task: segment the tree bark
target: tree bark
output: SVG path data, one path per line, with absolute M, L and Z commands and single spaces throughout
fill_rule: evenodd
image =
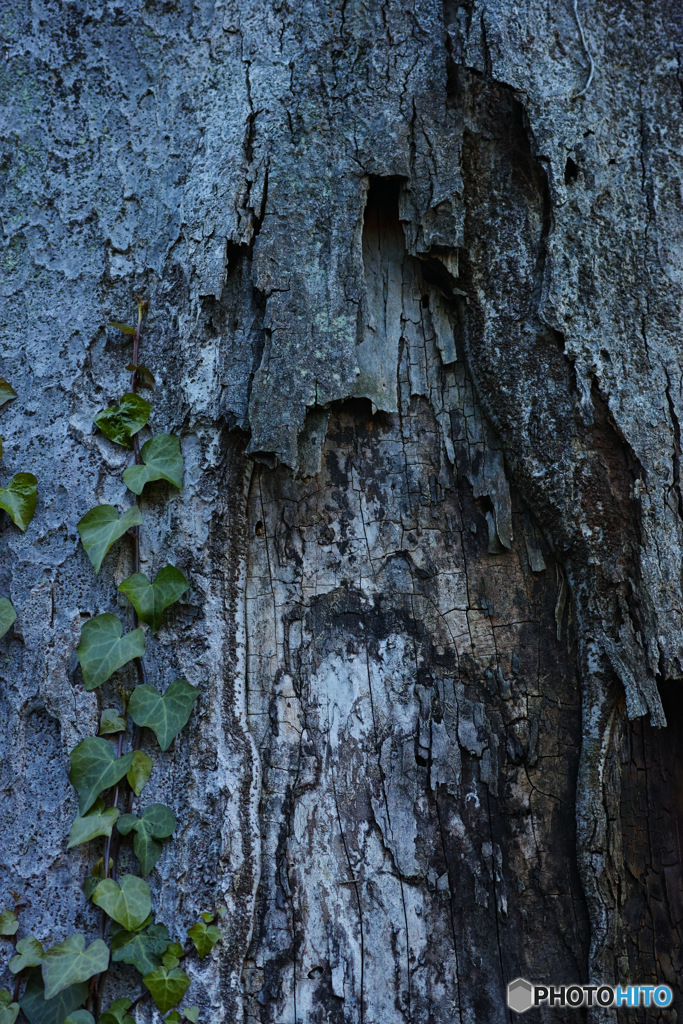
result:
M 159 916 L 179 939 L 201 910 L 225 904 L 224 941 L 193 972 L 192 998 L 208 1021 L 296 1024 L 493 1024 L 510 1020 L 505 988 L 518 975 L 537 983 L 665 983 L 675 991 L 669 1010 L 564 1010 L 571 1021 L 676 1021 L 683 1011 L 682 767 L 683 723 L 681 413 L 683 22 L 674 0 L 506 4 L 496 0 L 289 2 L 24 0 L 3 17 L 3 372 L 20 396 L 4 413 L 3 482 L 20 469 L 39 477 L 39 511 L 24 536 L 4 518 L 1 594 L 11 597 L 19 618 L 2 643 L 0 895 L 23 894 L 22 930 L 56 943 L 73 927 L 98 928 L 79 887 L 99 848 L 65 852 L 76 800 L 67 778 L 69 752 L 134 676 L 125 669 L 97 694 L 84 692 L 74 651 L 85 619 L 117 607 L 115 585 L 132 570 L 123 542 L 94 579 L 75 526 L 94 503 L 130 504 L 120 477 L 126 456 L 93 430 L 92 416 L 127 389 L 128 342 L 103 325 L 126 318 L 137 292 L 151 299 L 141 359 L 157 376 L 153 429 L 179 433 L 186 465 L 182 493 L 156 483 L 144 493 L 143 572 L 174 562 L 192 586 L 148 648 L 157 685 L 182 675 L 202 692 L 189 728 L 157 762 L 146 797 L 173 805 L 179 824 L 152 881 Z M 528 1019 L 559 1021 L 558 1009 L 537 1009 Z M 131 992 L 125 968 L 110 994 Z M 143 1002 L 136 1019 L 154 1019 Z

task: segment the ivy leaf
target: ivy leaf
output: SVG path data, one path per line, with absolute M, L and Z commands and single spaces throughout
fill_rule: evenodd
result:
M 5 378 L 0 377 L 0 407 L 4 406 L 7 402 L 12 401 L 17 398 L 17 394 L 13 388 Z
M 198 1021 L 200 1011 L 198 1006 L 191 1006 L 184 1009 L 184 1015 L 186 1019 L 190 1021 L 194 1024 Z
M 102 836 L 110 836 L 114 826 L 119 816 L 119 812 L 117 808 L 112 807 L 105 810 L 104 801 L 98 798 L 93 808 L 86 815 L 77 817 L 72 825 L 67 849 L 90 841 L 95 838 Z
M 153 765 L 152 759 L 145 753 L 136 749 L 133 753 L 133 761 L 131 766 L 127 773 L 127 780 L 136 796 L 140 796 L 144 788 L 150 777 Z
M 150 728 L 155 734 L 162 751 L 167 750 L 174 738 L 184 727 L 189 720 L 194 702 L 199 695 L 199 690 L 182 679 L 176 679 L 169 686 L 163 696 L 151 686 L 147 684 L 137 686 L 130 698 L 128 711 L 136 725 Z
M 167 927 L 163 924 L 152 924 L 142 931 L 132 932 L 125 930 L 121 931 L 112 938 L 112 959 L 117 962 L 122 962 L 135 966 L 141 975 L 146 975 L 160 965 L 160 959 L 167 949 L 170 942 L 170 938 Z
M 120 516 L 116 508 L 105 504 L 96 507 L 90 510 L 82 517 L 77 526 L 83 545 L 96 573 L 99 573 L 103 559 L 114 543 L 133 527 L 141 525 L 142 517 L 137 505 L 132 506 Z
M 200 916 L 206 924 L 211 924 L 215 918 L 215 914 L 208 912 L 200 912 Z
M 132 875 L 124 875 L 121 879 L 120 885 L 110 878 L 105 879 L 98 885 L 93 894 L 92 901 L 103 910 L 107 915 L 120 924 L 128 931 L 134 931 L 141 926 L 150 913 L 151 907 L 151 899 L 149 886 L 142 879 Z
M 126 730 L 126 721 L 124 717 L 118 714 L 117 708 L 107 708 L 102 711 L 99 730 L 99 735 L 109 735 L 118 733 Z
M 204 959 L 221 939 L 221 933 L 217 926 L 212 925 L 208 925 L 203 921 L 199 921 L 186 931 L 196 949 L 200 959 Z
M 169 1013 L 169 1015 L 164 1018 L 165 1024 L 178 1024 L 182 1020 L 182 1016 L 180 1012 L 174 1010 Z
M 99 412 L 94 418 L 94 423 L 108 439 L 125 447 L 131 449 L 133 445 L 132 438 L 147 422 L 152 409 L 152 405 L 135 393 L 130 392 L 123 395 L 119 403 Z
M 179 1003 L 190 984 L 190 979 L 185 972 L 177 968 L 170 969 L 160 966 L 143 977 L 142 981 L 149 991 L 157 1007 L 163 1015 Z
M 39 966 L 42 964 L 44 952 L 41 944 L 34 935 L 30 934 L 19 941 L 16 946 L 16 954 L 9 962 L 9 969 L 14 975 L 29 967 Z
M 127 371 L 137 372 L 137 378 L 138 386 L 152 390 L 156 383 L 155 379 L 151 371 L 145 366 L 141 364 L 135 364 L 131 363 L 126 366 Z
M 5 598 L 0 598 L 0 639 L 5 635 L 13 623 L 16 619 L 16 613 L 9 599 Z
M 70 1014 L 64 1023 L 65 1024 L 95 1024 L 95 1020 L 91 1013 L 83 1008 Z
M 27 986 L 22 997 L 19 1001 L 21 1009 L 31 1024 L 62 1024 L 71 1013 L 85 1002 L 88 992 L 88 983 L 84 982 L 73 985 L 59 993 L 57 997 L 49 1000 L 45 999 L 43 982 L 40 970 L 36 968 L 30 972 Z
M 127 998 L 122 998 L 114 1001 L 108 1009 L 99 1017 L 99 1024 L 135 1024 L 133 1017 L 126 1012 L 131 1007 L 131 1000 Z
M 164 480 L 182 489 L 183 460 L 180 449 L 179 437 L 173 435 L 161 434 L 152 438 L 145 443 L 141 450 L 141 455 L 144 465 L 129 466 L 124 472 L 123 477 L 124 482 L 130 490 L 139 495 L 148 482 L 160 480 Z
M 77 650 L 86 690 L 93 690 L 110 678 L 113 673 L 135 658 L 142 657 L 145 652 L 145 642 L 143 630 L 139 627 L 122 637 L 122 624 L 118 617 L 110 613 L 103 613 L 85 622 L 82 628 L 80 642 Z
M 164 610 L 176 602 L 189 588 L 188 582 L 182 573 L 172 565 L 168 565 L 159 570 L 152 584 L 143 573 L 135 573 L 121 583 L 117 589 L 128 597 L 141 620 L 150 625 L 154 635 L 160 627 Z
M 85 879 L 83 885 L 83 891 L 87 899 L 91 899 L 92 894 L 99 883 L 104 877 L 104 857 L 98 859 L 93 867 L 92 871 Z M 109 863 L 110 871 L 113 866 L 113 860 L 110 856 Z
M 18 923 L 15 911 L 10 909 L 4 909 L 0 914 L 0 936 L 10 936 L 15 935 L 18 929 Z
M 124 814 L 118 822 L 118 831 L 125 836 L 134 830 L 134 851 L 140 863 L 141 872 L 143 876 L 147 875 L 152 871 L 162 852 L 162 845 L 158 840 L 171 836 L 176 826 L 175 818 L 170 808 L 162 804 L 152 804 L 146 807 L 139 818 L 131 814 Z
M 95 802 L 100 793 L 118 783 L 128 771 L 133 761 L 133 753 L 130 752 L 117 759 L 111 745 L 104 739 L 97 737 L 85 737 L 70 754 L 71 766 L 69 777 L 79 795 L 79 810 L 81 815 L 85 815 Z
M 6 990 L 0 990 L 0 1024 L 14 1024 L 18 1015 L 20 1009 L 19 1004 L 13 1001 L 10 992 Z
M 24 532 L 32 519 L 35 511 L 37 500 L 37 478 L 31 473 L 18 473 L 12 477 L 6 489 L 0 487 L 0 509 L 4 510 L 10 517 L 13 523 Z
M 94 975 L 99 974 L 107 970 L 109 963 L 109 950 L 104 940 L 96 939 L 87 949 L 85 937 L 80 934 L 73 934 L 59 944 L 46 951 L 43 958 L 42 971 L 45 988 L 45 999 L 50 1000 L 64 990 L 74 984 L 86 981 Z
M 115 328 L 121 331 L 125 335 L 133 335 L 136 333 L 136 329 L 134 327 L 118 322 L 108 322 L 106 326 Z

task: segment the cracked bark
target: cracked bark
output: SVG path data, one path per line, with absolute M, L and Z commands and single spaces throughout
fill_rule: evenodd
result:
M 119 394 L 128 353 L 101 325 L 124 316 L 136 289 L 151 296 L 145 359 L 160 380 L 155 425 L 180 432 L 187 469 L 183 496 L 152 490 L 145 507 L 144 572 L 172 558 L 193 586 L 150 650 L 160 682 L 182 673 L 204 693 L 192 730 L 160 764 L 148 796 L 174 805 L 181 828 L 160 863 L 154 894 L 178 937 L 195 913 L 219 899 L 229 908 L 221 950 L 194 973 L 194 991 L 209 1020 L 275 1022 L 504 1022 L 508 980 L 670 983 L 675 1009 L 621 1018 L 673 1021 L 681 1011 L 683 888 L 681 877 L 681 509 L 681 19 L 675 3 L 581 5 L 528 3 L 519 11 L 494 0 L 274 5 L 239 1 L 117 4 L 23 0 L 3 20 L 3 372 L 21 395 L 4 416 L 5 471 L 36 471 L 42 504 L 25 539 L 3 522 L 2 588 L 20 611 L 2 674 L 2 889 L 26 892 L 25 927 L 57 942 L 73 924 L 95 927 L 78 889 L 84 865 L 63 850 L 75 804 L 66 779 L 67 751 L 96 726 L 98 698 L 79 687 L 74 652 L 84 615 L 112 609 L 113 582 L 129 571 L 126 547 L 110 557 L 95 585 L 74 528 L 94 499 L 123 505 L 122 459 L 91 427 L 92 414 Z

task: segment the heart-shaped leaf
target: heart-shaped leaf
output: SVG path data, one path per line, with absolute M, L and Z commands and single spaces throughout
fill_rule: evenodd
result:
M 20 1009 L 19 1004 L 13 1001 L 10 992 L 6 990 L 0 990 L 0 1024 L 14 1024 L 18 1015 Z
M 146 807 L 139 818 L 131 814 L 124 814 L 118 822 L 118 831 L 125 836 L 134 830 L 134 851 L 140 863 L 141 872 L 143 876 L 148 874 L 152 871 L 162 852 L 162 845 L 158 840 L 171 836 L 176 826 L 175 818 L 170 808 L 162 804 L 152 804 Z
M 6 379 L 0 377 L 0 407 L 4 406 L 9 401 L 16 399 L 17 395 L 13 388 Z
M 114 1001 L 108 1009 L 99 1017 L 99 1024 L 135 1024 L 133 1017 L 126 1012 L 131 1007 L 131 1000 L 126 998 L 122 998 Z
M 140 627 L 122 636 L 122 624 L 118 617 L 110 613 L 97 615 L 83 624 L 80 641 L 77 650 L 86 690 L 93 690 L 110 678 L 113 673 L 135 658 L 142 657 L 145 652 L 144 632 Z
M 117 709 L 113 708 L 107 708 L 102 711 L 99 730 L 99 735 L 109 735 L 118 733 L 126 730 L 126 719 L 118 713 Z
M 153 634 L 157 632 L 160 626 L 164 610 L 173 604 L 189 589 L 189 584 L 183 574 L 172 565 L 168 565 L 159 570 L 152 584 L 145 574 L 135 573 L 121 583 L 118 590 L 126 595 L 133 605 L 140 619 L 150 625 Z
M 152 924 L 140 932 L 131 932 L 124 930 L 112 937 L 112 959 L 117 962 L 122 962 L 135 966 L 141 975 L 146 975 L 160 965 L 162 956 L 170 944 L 170 939 L 167 927 L 163 924 Z
M 199 921 L 186 931 L 196 949 L 200 959 L 204 958 L 220 940 L 221 936 L 220 930 L 215 925 L 208 925 L 203 921 Z
M 72 825 L 67 849 L 90 841 L 95 838 L 102 836 L 110 836 L 119 815 L 118 809 L 113 807 L 105 809 L 104 801 L 98 799 L 87 815 L 77 817 Z
M 15 911 L 10 909 L 4 909 L 0 914 L 0 936 L 13 936 L 18 930 L 18 923 Z
M 45 952 L 42 964 L 42 970 L 46 999 L 52 999 L 60 992 L 74 984 L 88 980 L 92 976 L 106 971 L 109 964 L 109 951 L 105 942 L 99 938 L 86 948 L 86 940 L 82 934 L 74 934 Z
M 142 524 L 142 516 L 136 504 L 120 515 L 114 506 L 104 504 L 90 510 L 82 517 L 77 526 L 85 550 L 94 568 L 95 572 L 99 573 L 103 559 L 115 542 L 119 539 L 130 529 Z
M 199 1016 L 199 1007 L 195 1006 L 191 1006 L 185 1008 L 183 1012 L 186 1019 L 188 1020 L 193 1024 L 197 1024 Z
M 95 1024 L 95 1020 L 91 1013 L 83 1008 L 75 1011 L 69 1015 L 64 1024 Z
M 127 371 L 136 372 L 138 386 L 152 390 L 156 382 L 154 377 L 150 370 L 145 366 L 141 364 L 133 364 L 131 363 L 126 366 Z
M 119 403 L 99 412 L 94 418 L 94 423 L 108 439 L 129 449 L 133 447 L 132 437 L 147 423 L 153 407 L 136 393 L 130 392 L 123 395 Z
M 115 328 L 121 331 L 125 335 L 134 335 L 136 332 L 136 328 L 119 322 L 108 322 L 106 326 Z
M 59 993 L 55 998 L 49 1000 L 45 998 L 43 981 L 40 970 L 36 968 L 30 972 L 27 985 L 22 997 L 19 1001 L 21 1009 L 31 1024 L 63 1024 L 69 1015 L 86 1001 L 88 991 L 88 983 L 84 982 L 73 985 Z
M 16 526 L 25 531 L 34 515 L 37 501 L 37 478 L 31 473 L 17 473 L 10 481 L 6 489 L 0 487 L 0 508 L 8 514 Z
M 41 944 L 34 935 L 30 934 L 19 941 L 16 946 L 16 955 L 10 960 L 9 969 L 13 974 L 17 974 L 27 968 L 41 965 L 43 960 L 44 952 Z
M 162 750 L 167 750 L 175 736 L 180 732 L 189 720 L 194 702 L 199 695 L 199 690 L 182 679 L 176 679 L 169 686 L 163 696 L 150 685 L 144 684 L 136 687 L 129 701 L 128 711 L 136 725 L 152 729 Z
M 160 480 L 165 480 L 178 488 L 182 488 L 183 463 L 178 436 L 162 434 L 152 438 L 145 443 L 141 450 L 141 455 L 144 465 L 129 466 L 124 472 L 123 476 L 124 482 L 130 490 L 139 495 L 148 482 Z
M 104 739 L 97 737 L 85 737 L 70 754 L 71 766 L 69 777 L 79 795 L 79 809 L 81 815 L 85 815 L 95 802 L 100 793 L 118 783 L 128 771 L 133 761 L 133 753 L 130 752 L 117 759 L 111 745 Z
M 132 875 L 124 875 L 119 885 L 112 878 L 105 879 L 98 885 L 93 894 L 92 901 L 102 909 L 107 915 L 120 924 L 128 931 L 134 931 L 141 926 L 150 913 L 151 907 L 151 899 L 149 886 L 142 879 Z
M 4 637 L 7 632 L 16 619 L 16 613 L 9 599 L 5 598 L 0 598 L 0 638 Z
M 146 784 L 150 777 L 153 765 L 152 759 L 145 753 L 136 749 L 133 753 L 133 762 L 127 774 L 127 780 L 136 796 L 140 796 Z
M 161 966 L 156 968 L 142 979 L 144 985 L 148 988 L 157 1007 L 161 1013 L 165 1013 L 179 1003 L 190 984 L 190 979 L 185 972 L 177 968 L 169 969 Z

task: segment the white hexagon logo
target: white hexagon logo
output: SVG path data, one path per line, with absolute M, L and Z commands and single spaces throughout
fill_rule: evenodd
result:
M 509 982 L 507 999 L 508 1007 L 518 1013 L 523 1013 L 533 1006 L 533 985 L 521 977 Z

